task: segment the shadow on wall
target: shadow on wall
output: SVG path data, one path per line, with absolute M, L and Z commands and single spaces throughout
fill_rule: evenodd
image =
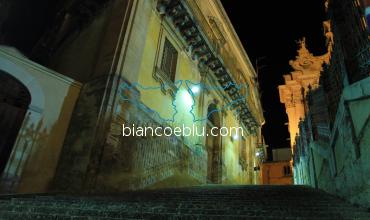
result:
M 29 92 L 31 100 L 29 106 L 25 106 L 23 117 L 20 118 L 20 123 L 19 127 L 8 127 L 10 133 L 14 133 L 13 142 L 9 147 L 11 150 L 8 155 L 4 155 L 3 151 L 0 152 L 1 156 L 4 156 L 6 165 L 2 172 L 0 187 L 1 192 L 13 192 L 24 193 L 43 192 L 47 191 L 50 182 L 53 177 L 66 132 L 74 106 L 80 90 L 80 84 L 77 82 L 30 61 L 14 49 L 2 47 L 0 49 L 0 76 L 8 75 L 13 78 Z M 0 113 L 9 112 L 13 112 L 11 104 L 5 105 L 3 100 L 11 99 L 9 94 L 1 90 L 0 97 L 2 96 Z M 2 87 L 8 85 L 3 80 L 0 84 L 4 83 Z M 2 132 L 0 139 L 6 139 Z M 0 120 L 2 124 L 7 120 Z
M 75 92 L 73 89 L 69 89 L 64 99 L 59 116 L 49 131 L 46 126 L 37 126 L 41 129 L 34 130 L 36 139 L 34 140 L 35 146 L 33 150 L 31 149 L 27 159 L 25 168 L 22 174 L 18 187 L 17 192 L 23 193 L 24 192 L 44 192 L 49 191 L 53 178 L 54 177 L 66 134 L 74 105 L 76 100 Z M 45 111 L 52 111 L 55 109 L 45 109 Z M 43 119 L 41 119 L 39 123 L 43 123 Z

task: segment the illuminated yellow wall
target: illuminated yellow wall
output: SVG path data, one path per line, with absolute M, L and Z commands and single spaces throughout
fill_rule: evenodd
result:
M 160 66 L 163 44 L 164 39 L 168 39 L 178 52 L 178 57 L 175 81 L 180 80 L 189 80 L 193 82 L 201 82 L 201 74 L 197 65 L 196 61 L 192 60 L 190 54 L 185 49 L 185 44 L 177 32 L 171 25 L 169 21 L 160 17 L 155 10 L 152 10 L 150 16 L 143 55 L 140 66 L 138 78 L 138 84 L 145 87 L 151 87 L 155 88 L 161 85 L 152 75 L 155 74 L 156 68 Z M 255 158 L 255 151 L 258 138 L 254 138 L 244 129 L 244 136 L 245 134 L 248 161 L 249 165 L 247 171 L 242 169 L 239 163 L 240 145 L 240 140 L 234 140 L 230 137 L 222 137 L 223 158 L 225 167 L 225 176 L 223 181 L 230 183 L 257 183 L 259 178 L 257 173 L 253 171 L 253 167 L 258 165 L 258 161 Z M 211 2 L 207 1 L 199 1 L 195 2 L 191 1 L 190 4 L 199 4 L 200 10 L 207 15 L 217 16 L 218 21 L 222 22 L 222 30 L 224 30 L 225 38 L 229 40 L 226 44 L 220 51 L 225 58 L 227 67 L 233 70 L 233 74 L 239 79 L 241 77 L 245 78 L 248 84 L 252 81 L 251 77 L 255 74 L 253 69 L 249 64 L 245 62 L 246 56 L 244 51 L 241 51 L 236 42 L 233 30 L 229 30 L 224 16 L 221 12 L 209 10 Z M 144 104 L 157 112 L 164 118 L 170 118 L 173 113 L 172 103 L 173 99 L 169 93 L 165 94 L 159 89 L 144 89 L 139 87 L 141 100 Z M 175 102 L 178 112 L 175 118 L 175 122 L 169 124 L 172 126 L 193 126 L 193 119 L 189 111 L 191 106 L 188 102 L 189 95 L 184 82 L 177 92 Z M 216 99 L 219 103 L 219 107 L 228 104 L 224 97 L 225 93 L 217 91 L 201 91 L 204 96 L 203 103 L 200 103 L 200 95 L 196 97 L 196 101 L 195 106 L 202 109 L 197 109 L 197 117 L 207 116 L 207 106 Z M 242 127 L 234 115 L 233 111 L 227 110 L 227 112 L 223 112 L 221 122 L 222 126 L 231 127 Z M 191 147 L 197 144 L 205 145 L 205 138 L 193 137 L 186 137 L 184 142 Z M 258 99 L 259 95 L 250 94 L 249 98 L 256 109 L 252 109 L 257 113 L 262 115 L 260 104 Z M 212 77 L 208 76 L 203 79 L 206 84 L 211 85 Z M 206 125 L 206 121 L 194 123 L 200 128 Z M 252 86 L 251 93 L 257 92 Z M 217 7 L 212 3 L 211 7 Z

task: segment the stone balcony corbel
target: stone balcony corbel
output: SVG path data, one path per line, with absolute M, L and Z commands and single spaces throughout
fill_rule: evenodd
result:
M 191 20 L 190 19 L 185 13 L 182 13 L 180 14 L 176 17 L 173 18 L 173 22 L 175 27 L 182 27 L 190 24 Z
M 219 55 L 209 42 L 206 36 L 199 27 L 191 14 L 187 8 L 186 1 L 172 0 L 159 0 L 158 2 L 157 9 L 159 13 L 167 16 L 172 20 L 173 24 L 179 31 L 181 35 L 186 42 L 193 59 L 199 62 L 203 68 L 208 68 L 216 77 L 218 81 L 224 89 L 226 94 L 231 98 L 233 107 L 238 109 L 237 114 L 243 124 L 254 134 L 257 129 L 258 125 L 249 107 L 248 108 L 249 102 L 246 102 L 241 95 L 238 88 L 235 86 L 237 82 L 235 80 L 225 67 Z
M 190 46 L 189 47 L 193 48 L 196 45 L 201 43 L 202 39 L 200 35 L 199 34 L 195 34 L 195 35 L 188 37 L 185 39 L 186 43 Z
M 197 45 L 193 47 L 192 54 L 192 58 L 195 60 L 199 60 L 199 59 L 202 55 L 207 54 L 208 49 L 206 45 L 204 44 L 199 44 L 201 45 Z

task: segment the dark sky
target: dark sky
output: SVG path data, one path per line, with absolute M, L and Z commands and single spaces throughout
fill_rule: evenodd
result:
M 316 55 L 325 53 L 325 39 L 323 35 L 322 23 L 325 18 L 324 4 L 324 0 L 303 0 L 295 1 L 291 0 L 277 1 L 249 1 L 221 0 L 228 15 L 232 23 L 254 66 L 256 59 L 261 58 L 259 62 L 260 69 L 259 80 L 262 96 L 262 101 L 266 123 L 263 129 L 263 133 L 267 144 L 272 148 L 289 147 L 289 141 L 286 140 L 289 136 L 287 126 L 283 124 L 288 121 L 283 104 L 280 104 L 277 86 L 283 83 L 283 74 L 289 73 L 291 69 L 288 62 L 296 56 L 297 45 L 296 41 L 306 36 L 307 48 Z

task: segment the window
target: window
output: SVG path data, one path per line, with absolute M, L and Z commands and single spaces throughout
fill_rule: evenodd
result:
M 284 173 L 284 176 L 290 176 L 291 175 L 291 171 L 290 166 L 284 166 L 283 170 L 284 169 L 283 171 Z
M 178 54 L 177 50 L 174 47 L 169 41 L 168 39 L 165 39 L 163 53 L 161 65 L 161 69 L 168 78 L 169 78 L 173 83 L 175 79 L 176 69 Z

